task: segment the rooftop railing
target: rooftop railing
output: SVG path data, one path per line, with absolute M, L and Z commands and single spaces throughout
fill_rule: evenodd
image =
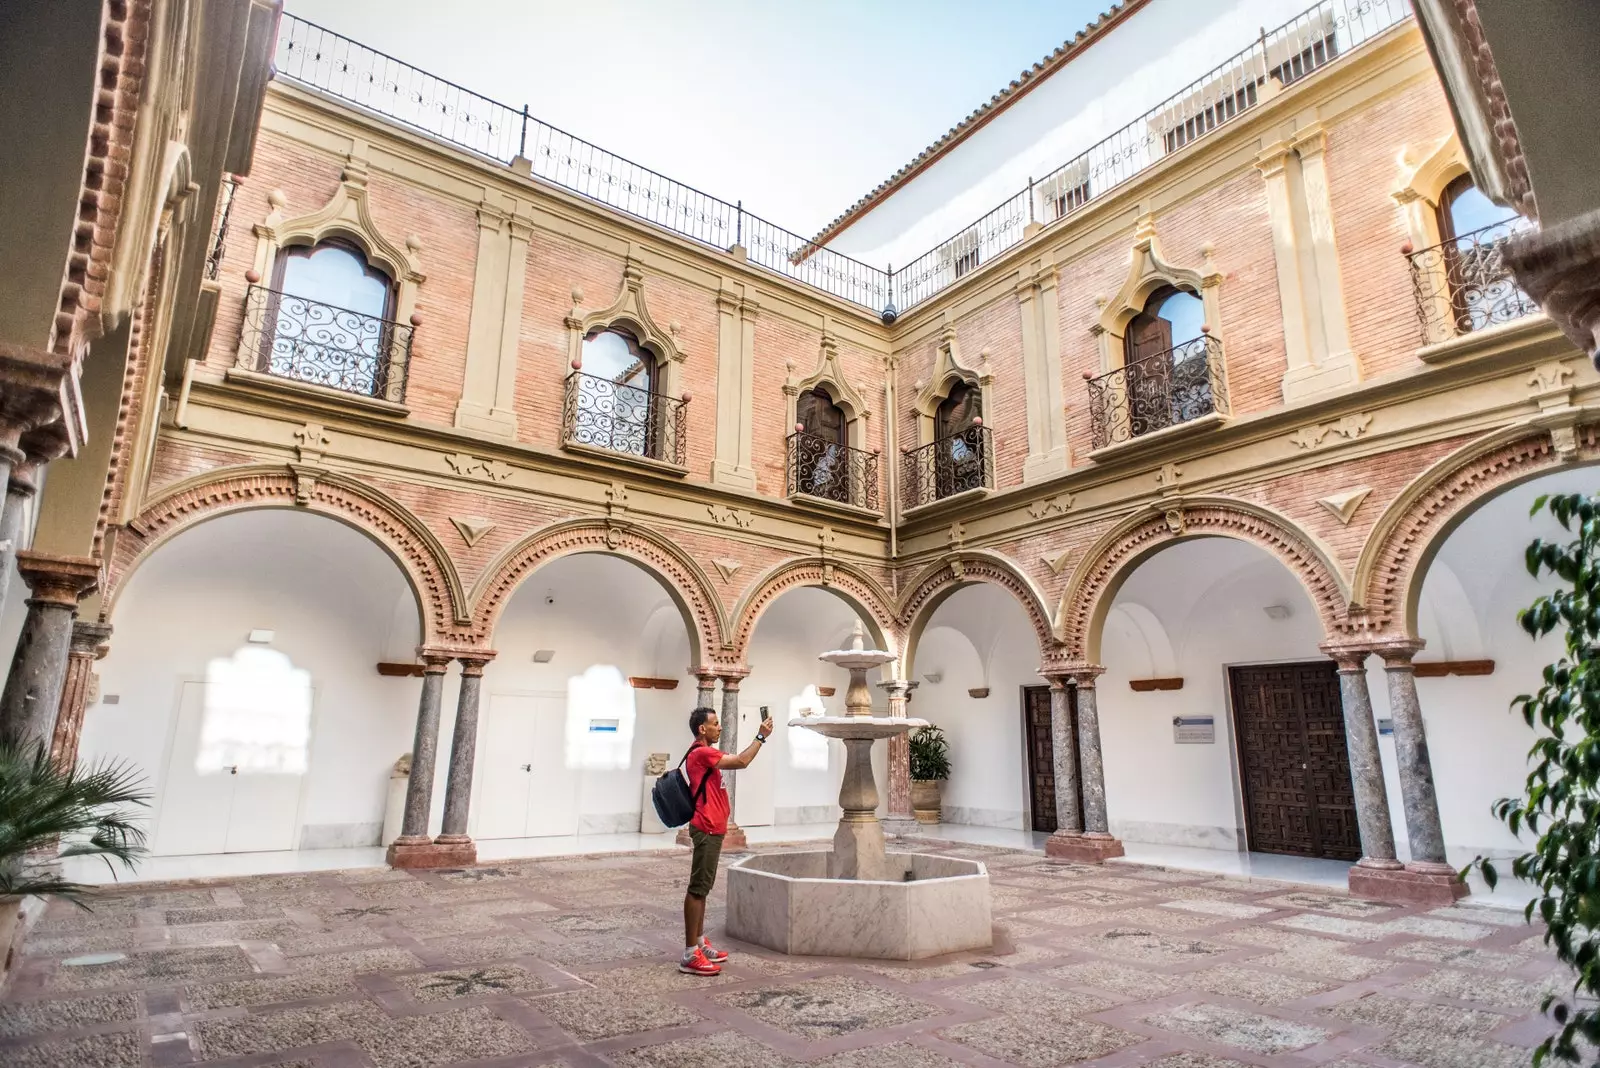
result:
M 751 263 L 890 317 L 924 301 L 1022 241 L 1030 222 L 1048 223 L 1077 210 L 1279 91 L 1410 17 L 1409 0 L 1321 0 L 1128 125 L 1040 180 L 1032 182 L 962 232 L 897 270 L 885 271 L 823 246 L 730 203 L 672 179 L 531 117 L 528 107 L 512 108 L 287 13 L 282 17 L 275 59 L 276 75 L 506 165 L 519 157 L 527 161 L 533 176 L 718 250 L 743 247 Z

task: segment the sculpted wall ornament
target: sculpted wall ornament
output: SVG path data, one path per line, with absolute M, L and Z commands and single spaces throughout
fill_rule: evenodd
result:
M 461 517 L 451 516 L 450 520 L 468 547 L 473 547 L 488 533 L 495 527 L 494 522 L 484 517 L 470 516 Z
M 755 516 L 749 510 L 717 504 L 711 504 L 707 506 L 709 517 L 718 525 L 733 527 L 740 529 L 748 529 L 753 525 Z
M 1047 565 L 1052 573 L 1059 576 L 1065 569 L 1072 556 L 1071 551 L 1065 551 L 1054 557 L 1041 557 L 1041 561 Z
M 297 442 L 296 449 L 297 459 L 302 462 L 311 463 L 319 462 L 324 458 L 325 450 L 332 444 L 321 425 L 309 422 L 293 432 L 293 437 Z
M 1534 368 L 1527 380 L 1527 385 L 1531 387 L 1530 396 L 1536 400 L 1554 393 L 1569 394 L 1572 387 L 1570 381 L 1574 373 L 1572 367 L 1564 361 L 1551 361 Z
M 1364 435 L 1371 427 L 1373 416 L 1367 413 L 1353 413 L 1333 422 L 1300 428 L 1290 437 L 1289 441 L 1301 450 L 1311 451 L 1319 448 L 1332 439 L 1354 440 Z
M 725 558 L 713 558 L 712 562 L 725 582 L 731 583 L 735 574 L 741 569 L 742 563 L 737 560 Z
M 1154 477 L 1164 497 L 1179 492 L 1182 473 L 1182 468 L 1175 463 L 1170 462 L 1163 465 Z
M 492 482 L 503 482 L 510 478 L 515 469 L 501 461 L 480 458 L 461 453 L 445 455 L 445 462 L 455 474 L 468 477 L 480 477 Z
M 1071 493 L 1063 493 L 1048 498 L 1034 501 L 1028 505 L 1028 512 L 1036 520 L 1041 520 L 1052 515 L 1064 515 L 1069 511 L 1075 501 Z
M 1348 525 L 1356 511 L 1372 491 L 1370 487 L 1361 486 L 1333 494 L 1319 499 L 1318 502 L 1340 520 L 1342 524 Z

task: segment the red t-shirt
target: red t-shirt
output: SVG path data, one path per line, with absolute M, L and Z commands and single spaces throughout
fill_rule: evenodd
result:
M 699 796 L 700 784 L 707 774 L 711 775 L 703 795 L 698 797 L 691 825 L 708 834 L 725 835 L 730 811 L 729 800 L 723 785 L 722 774 L 717 768 L 724 754 L 716 747 L 697 744 L 690 751 L 685 765 L 691 797 Z

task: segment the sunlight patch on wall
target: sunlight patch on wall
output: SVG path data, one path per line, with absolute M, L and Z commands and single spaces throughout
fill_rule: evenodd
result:
M 592 665 L 583 674 L 570 677 L 568 682 L 565 742 L 567 768 L 621 770 L 629 767 L 636 720 L 634 691 L 623 672 L 613 665 Z
M 801 726 L 789 726 L 788 731 L 788 744 L 791 766 L 797 769 L 812 770 L 827 770 L 829 763 L 829 746 L 827 737 Z M 809 683 L 801 693 L 789 700 L 789 718 L 826 715 L 826 711 L 816 685 Z
M 310 672 L 294 667 L 288 655 L 272 649 L 249 646 L 237 649 L 231 658 L 216 658 L 208 661 L 205 706 L 195 767 L 198 774 L 246 773 L 300 775 L 307 771 L 311 724 L 312 697 Z

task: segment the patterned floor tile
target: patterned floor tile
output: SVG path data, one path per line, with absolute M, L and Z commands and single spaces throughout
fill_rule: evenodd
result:
M 807 1039 L 830 1038 L 893 1025 L 935 1015 L 936 1008 L 914 999 L 857 979 L 830 977 L 768 987 L 764 989 L 719 995 L 716 1000 L 731 1007 L 738 1008 L 766 1024 Z
M 533 1047 L 529 1035 L 483 1006 L 395 1019 L 370 1004 L 355 1002 L 201 1022 L 194 1026 L 204 1056 L 212 1059 L 291 1049 L 328 1042 L 347 1041 L 359 1046 L 377 1068 L 420 1068 L 527 1052 Z
M 1317 1027 L 1210 1004 L 1200 1003 L 1184 1006 L 1145 1017 L 1143 1021 L 1152 1026 L 1264 1054 L 1275 1054 L 1304 1048 L 1328 1038 L 1328 1031 Z
M 1056 1020 L 1041 1016 L 1011 1015 L 984 1021 L 954 1026 L 938 1032 L 939 1036 L 1001 1060 L 1028 1068 L 1053 1068 L 1060 1065 L 1071 1065 L 1106 1055 L 1143 1041 L 1140 1036 L 1096 1022 L 1072 1019 Z
M 638 1047 L 610 1054 L 610 1059 L 621 1068 L 753 1068 L 778 1068 L 795 1063 L 762 1043 L 737 1032 L 725 1031 L 713 1035 Z
M 137 1034 L 114 1034 L 55 1041 L 0 1050 L 6 1068 L 142 1068 L 142 1044 Z
M 0 1039 L 53 1031 L 63 1031 L 110 1021 L 135 1019 L 142 1013 L 143 997 L 133 994 L 110 994 L 89 997 L 35 1001 L 21 1001 L 0 1005 Z
M 623 994 L 600 990 L 585 990 L 540 997 L 535 1001 L 536 1007 L 574 1037 L 582 1041 L 590 1041 L 698 1022 L 703 1017 L 679 1003 L 634 992 Z

